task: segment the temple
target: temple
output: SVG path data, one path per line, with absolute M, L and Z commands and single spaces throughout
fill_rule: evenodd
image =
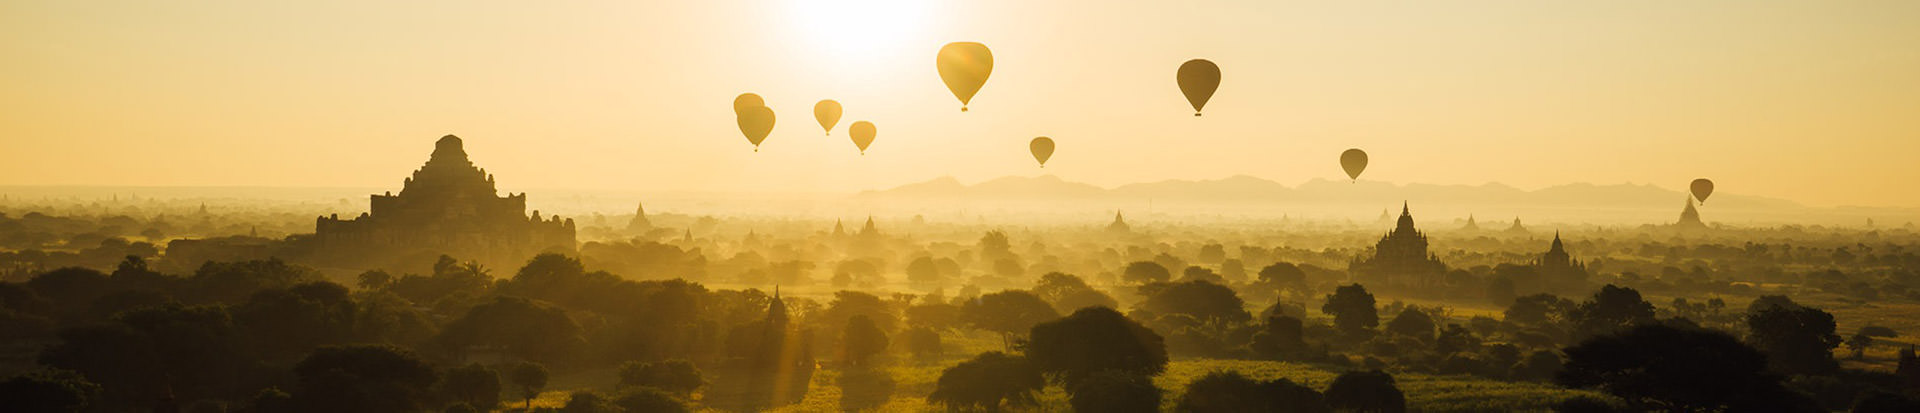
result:
M 1395 228 L 1377 242 L 1371 257 L 1358 258 L 1350 264 L 1349 271 L 1360 281 L 1375 285 L 1408 286 L 1427 286 L 1436 284 L 1446 271 L 1445 265 L 1429 252 L 1427 236 L 1416 229 L 1408 207 L 1403 204 L 1403 212 L 1399 217 Z
M 315 239 L 323 254 L 370 264 L 385 264 L 400 257 L 443 254 L 462 260 L 474 260 L 501 268 L 517 268 L 538 253 L 548 251 L 572 252 L 576 246 L 574 220 L 557 217 L 543 218 L 537 210 L 527 215 L 525 193 L 498 196 L 493 176 L 470 162 L 459 137 L 448 135 L 438 141 L 428 161 L 404 181 L 400 193 L 372 194 L 370 211 L 352 219 L 324 216 L 317 218 Z
M 1687 199 L 1686 204 L 1675 226 L 1683 228 L 1704 228 L 1706 227 L 1694 205 L 1693 199 L 1690 195 Z
M 1120 212 L 1116 212 L 1114 219 L 1106 228 L 1107 231 L 1115 233 L 1123 233 L 1130 232 L 1130 225 L 1125 222 L 1123 216 Z
M 1587 268 L 1585 263 L 1571 258 L 1570 254 L 1565 250 L 1564 245 L 1557 231 L 1549 249 L 1541 258 L 1534 263 L 1539 273 L 1547 283 L 1547 287 L 1556 292 L 1571 292 L 1585 290 L 1588 276 Z

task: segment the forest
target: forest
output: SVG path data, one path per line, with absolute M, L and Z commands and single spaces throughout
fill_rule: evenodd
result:
M 1913 349 L 1920 299 L 1920 235 L 1909 228 L 1582 226 L 1566 231 L 1461 228 L 1403 217 L 1371 223 L 1297 220 L 1193 223 L 1162 215 L 1012 227 L 907 217 L 858 221 L 661 213 L 586 217 L 578 250 L 542 252 L 510 266 L 449 254 L 407 254 L 371 269 L 327 261 L 302 234 L 260 236 L 259 227 L 298 229 L 298 214 L 278 209 L 149 204 L 147 212 L 116 214 L 94 206 L 13 205 L 0 218 L 0 404 L 22 411 L 337 412 L 1021 411 L 1175 412 L 1814 411 L 1893 412 L 1920 409 L 1920 362 Z

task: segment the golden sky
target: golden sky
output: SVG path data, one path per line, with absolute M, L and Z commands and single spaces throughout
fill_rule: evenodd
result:
M 532 2 L 0 1 L 0 185 L 235 185 L 397 187 L 444 133 L 462 135 L 475 161 L 498 175 L 502 188 L 827 192 L 887 187 L 951 174 L 965 181 L 1045 174 L 1101 185 L 1246 174 L 1286 183 L 1343 178 L 1335 158 L 1347 147 L 1365 148 L 1373 157 L 1364 179 L 1449 184 L 1500 182 L 1528 189 L 1573 182 L 1648 182 L 1679 190 L 1695 177 L 1712 177 L 1722 192 L 1779 197 L 1816 205 L 1920 206 L 1920 163 L 1920 2 L 1912 1 L 1186 1 L 715 0 L 686 1 Z M 934 71 L 935 51 L 952 41 L 976 41 L 991 46 L 997 66 L 966 114 Z M 1192 57 L 1218 62 L 1224 78 L 1204 117 L 1195 118 L 1173 81 L 1176 67 Z M 780 121 L 757 154 L 735 127 L 730 102 L 742 91 L 762 94 Z M 823 136 L 810 111 L 819 99 L 837 99 L 847 113 L 832 136 Z M 860 119 L 876 123 L 879 135 L 865 157 L 847 140 L 845 126 Z M 1026 154 L 1027 140 L 1044 134 L 1060 147 L 1043 171 Z

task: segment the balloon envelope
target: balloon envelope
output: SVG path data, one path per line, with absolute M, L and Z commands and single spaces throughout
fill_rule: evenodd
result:
M 841 117 L 842 113 L 842 108 L 840 104 L 833 100 L 823 100 L 815 104 L 814 111 L 817 120 L 829 136 L 831 130 Z
M 1195 116 L 1200 116 L 1200 112 L 1218 88 L 1221 77 L 1220 69 L 1214 63 L 1204 59 L 1194 59 L 1186 62 L 1179 67 L 1177 74 L 1177 79 L 1179 86 L 1195 111 Z
M 1352 180 L 1357 181 L 1357 177 L 1363 172 L 1368 163 L 1368 155 L 1362 150 L 1356 148 L 1344 151 L 1340 157 L 1340 161 L 1343 168 Z
M 962 111 L 966 111 L 971 99 L 982 87 L 992 71 L 993 61 L 990 50 L 984 45 L 976 42 L 957 42 L 947 44 L 940 49 L 937 59 L 937 69 L 943 81 L 956 98 L 963 104 Z
M 1714 190 L 1714 183 L 1708 179 L 1700 178 L 1692 181 L 1690 187 L 1691 193 L 1703 204 Z
M 865 121 L 858 121 L 850 125 L 849 130 L 852 140 L 856 146 L 863 154 L 875 138 L 877 131 L 875 127 L 871 122 Z
M 734 100 L 733 105 L 736 115 L 740 115 L 747 109 L 765 106 L 763 99 L 759 95 L 752 93 L 744 93 L 737 96 Z
M 1036 137 L 1030 143 L 1030 152 L 1039 163 L 1042 168 L 1055 151 L 1055 142 L 1051 139 L 1047 137 Z
M 737 117 L 738 126 L 745 137 L 757 148 L 770 133 L 774 125 L 775 119 L 774 113 L 770 108 L 763 106 L 745 108 Z

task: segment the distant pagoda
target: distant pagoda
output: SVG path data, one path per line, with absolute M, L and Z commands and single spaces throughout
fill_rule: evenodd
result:
M 639 234 L 649 232 L 653 227 L 646 214 L 643 203 L 637 203 L 634 216 L 628 224 L 627 231 L 631 233 Z
M 318 217 L 314 237 L 325 256 L 351 261 L 358 256 L 363 263 L 387 263 L 393 258 L 423 252 L 445 254 L 463 260 L 474 260 L 507 268 L 517 267 L 537 253 L 554 250 L 572 251 L 576 248 L 575 225 L 572 219 L 542 218 L 538 210 L 527 215 L 525 193 L 498 196 L 493 176 L 470 162 L 459 137 L 448 135 L 437 141 L 429 160 L 404 181 L 401 192 L 372 195 L 369 212 L 352 219 L 339 219 L 337 215 Z
M 1430 254 L 1427 236 L 1416 229 L 1408 206 L 1403 203 L 1403 210 L 1397 221 L 1396 227 L 1377 242 L 1371 257 L 1356 258 L 1350 265 L 1349 271 L 1361 281 L 1394 286 L 1428 286 L 1437 284 L 1447 268 L 1435 255 Z
M 1123 216 L 1120 212 L 1116 212 L 1114 219 L 1106 228 L 1107 232 L 1120 233 L 1130 232 L 1130 225 L 1125 222 Z
M 1530 232 L 1522 223 L 1520 218 L 1516 217 L 1510 227 L 1504 231 L 1516 234 L 1530 234 Z
M 1588 276 L 1586 264 L 1578 260 L 1574 260 L 1565 249 L 1559 233 L 1556 232 L 1549 249 L 1541 258 L 1534 262 L 1539 274 L 1547 284 L 1551 291 L 1558 292 L 1578 291 L 1586 287 L 1585 283 Z
M 1685 206 L 1681 214 L 1679 219 L 1675 224 L 1676 227 L 1685 228 L 1705 228 L 1706 224 L 1702 221 L 1691 196 L 1688 196 Z
M 1460 228 L 1460 231 L 1479 231 L 1481 228 L 1477 224 L 1473 215 L 1470 215 L 1465 224 L 1465 225 Z

